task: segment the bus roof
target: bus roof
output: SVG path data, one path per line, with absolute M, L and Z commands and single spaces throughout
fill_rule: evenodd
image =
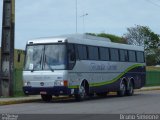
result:
M 39 44 L 56 43 L 66 43 L 64 42 L 72 43 L 88 45 L 95 46 L 107 47 L 114 48 L 126 49 L 133 50 L 144 51 L 144 47 L 140 46 L 124 44 L 111 42 L 112 41 L 108 38 L 105 38 L 101 37 L 93 36 L 85 34 L 70 34 L 68 35 L 64 35 L 52 37 L 41 38 L 30 40 L 26 43 L 29 44 Z

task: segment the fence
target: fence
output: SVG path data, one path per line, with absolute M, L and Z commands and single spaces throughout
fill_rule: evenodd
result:
M 22 85 L 23 87 L 22 74 L 22 70 L 20 69 L 15 69 L 14 74 L 14 94 L 17 95 L 22 95 L 23 94 Z M 160 71 L 147 71 L 146 76 L 146 86 L 156 86 L 160 85 Z
M 14 95 L 19 96 L 19 95 L 23 95 L 23 91 L 22 88 L 23 84 L 22 77 L 22 69 L 15 69 L 14 72 Z
M 146 76 L 146 86 L 156 86 L 160 85 L 160 71 L 147 71 Z

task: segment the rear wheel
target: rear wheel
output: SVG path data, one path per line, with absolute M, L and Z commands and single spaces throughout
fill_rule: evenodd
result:
M 130 81 L 128 87 L 128 89 L 126 91 L 126 95 L 128 96 L 132 96 L 134 94 L 134 90 L 133 83 L 134 82 Z
M 117 95 L 121 97 L 125 96 L 126 92 L 126 86 L 124 81 L 123 80 L 120 84 L 120 89 L 117 93 Z
M 50 102 L 52 99 L 52 95 L 41 95 L 42 100 L 46 102 Z

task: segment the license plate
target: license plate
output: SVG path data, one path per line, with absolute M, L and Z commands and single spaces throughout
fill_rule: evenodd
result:
M 41 90 L 40 94 L 46 95 L 47 93 L 48 92 L 42 91 Z

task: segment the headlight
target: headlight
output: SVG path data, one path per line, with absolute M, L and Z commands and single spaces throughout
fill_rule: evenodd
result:
M 54 86 L 64 86 L 64 82 L 62 80 L 58 80 L 54 82 Z
M 28 81 L 24 81 L 24 86 L 31 86 L 31 83 Z

